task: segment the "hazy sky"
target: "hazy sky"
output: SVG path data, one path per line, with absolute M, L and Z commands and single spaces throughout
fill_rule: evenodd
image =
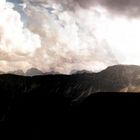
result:
M 96 71 L 100 71 L 108 66 L 118 64 L 135 64 L 140 65 L 140 57 L 139 53 L 140 47 L 140 1 L 138 0 L 8 0 L 7 2 L 4 0 L 0 0 L 0 66 L 0 70 L 5 71 L 11 71 L 20 69 L 24 70 L 35 67 L 43 71 L 55 71 L 64 73 L 68 73 L 75 69 L 79 70 L 84 69 Z

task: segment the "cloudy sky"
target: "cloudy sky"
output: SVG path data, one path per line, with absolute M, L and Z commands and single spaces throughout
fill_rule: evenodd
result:
M 69 73 L 73 70 L 81 70 L 83 69 L 95 71 L 99 71 L 104 69 L 108 66 L 118 64 L 133 64 L 140 65 L 140 57 L 139 53 L 140 49 L 140 0 L 6 0 L 0 0 L 0 71 L 12 71 L 20 69 L 24 71 L 32 67 L 37 68 L 45 72 L 50 71 L 55 71 L 63 73 Z

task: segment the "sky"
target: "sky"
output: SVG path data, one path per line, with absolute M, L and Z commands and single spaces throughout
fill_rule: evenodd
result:
M 111 65 L 122 64 L 131 64 L 140 65 L 140 57 L 139 53 L 140 49 L 140 1 L 138 0 L 6 0 L 0 0 L 0 70 L 5 72 L 18 70 L 20 69 L 24 71 L 33 67 L 45 72 L 53 71 L 68 74 L 74 70 L 89 70 L 95 72 L 100 71 Z

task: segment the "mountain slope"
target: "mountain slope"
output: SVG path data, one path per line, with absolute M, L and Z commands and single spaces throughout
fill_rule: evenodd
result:
M 117 97 L 121 95 L 121 96 L 126 97 L 127 94 L 134 101 L 139 102 L 138 98 L 136 98 L 138 94 L 134 94 L 134 92 L 140 92 L 140 66 L 127 66 L 119 65 L 110 67 L 103 71 L 98 73 L 79 73 L 71 75 L 59 75 L 61 74 L 53 75 L 45 75 L 29 77 L 23 76 L 14 75 L 10 74 L 0 75 L 0 125 L 8 127 L 10 126 L 17 125 L 18 127 L 27 125 L 31 127 L 34 126 L 48 125 L 48 127 L 56 123 L 62 122 L 62 120 L 67 120 L 71 116 L 76 117 L 74 112 L 80 112 L 81 116 L 84 112 L 86 114 L 90 114 L 90 112 L 87 112 L 88 108 L 94 109 L 98 106 L 101 109 L 105 108 L 105 106 L 109 107 L 113 105 L 114 103 L 119 104 L 124 102 L 119 100 L 118 102 Z M 118 94 L 118 91 L 126 92 L 133 92 L 133 94 L 123 93 Z M 117 92 L 115 93 L 109 93 L 111 92 Z
M 43 75 L 43 72 L 35 68 L 30 68 L 32 69 L 27 70 L 25 74 L 27 76 L 32 76 L 39 75 Z

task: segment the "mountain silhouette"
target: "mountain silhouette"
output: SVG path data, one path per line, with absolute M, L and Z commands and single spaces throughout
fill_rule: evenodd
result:
M 32 69 L 28 69 L 25 74 L 26 76 L 30 76 L 43 75 L 43 72 L 39 70 L 36 68 L 30 68 Z
M 51 127 L 59 129 L 59 126 L 67 127 L 78 123 L 79 118 L 82 118 L 84 120 L 88 120 L 90 124 L 95 125 L 91 123 L 98 118 L 95 116 L 102 116 L 106 115 L 101 113 L 105 111 L 108 112 L 116 111 L 119 105 L 119 110 L 126 110 L 126 105 L 131 111 L 132 103 L 136 107 L 140 107 L 140 70 L 140 66 L 130 65 L 115 65 L 117 66 L 112 66 L 98 73 L 79 73 L 68 75 L 60 74 L 42 75 L 42 72 L 35 69 L 28 70 L 27 76 L 23 76 L 11 74 L 6 74 L 0 75 L 0 124 L 3 128 L 13 128 L 13 126 L 16 126 L 16 132 L 14 129 L 14 133 L 24 135 L 23 131 L 19 132 L 19 128 L 27 126 L 29 130 L 34 127 L 41 128 L 50 129 Z M 34 73 L 37 76 L 30 76 Z M 13 132 L 12 129 L 8 130 Z M 110 108 L 113 107 L 113 110 Z

